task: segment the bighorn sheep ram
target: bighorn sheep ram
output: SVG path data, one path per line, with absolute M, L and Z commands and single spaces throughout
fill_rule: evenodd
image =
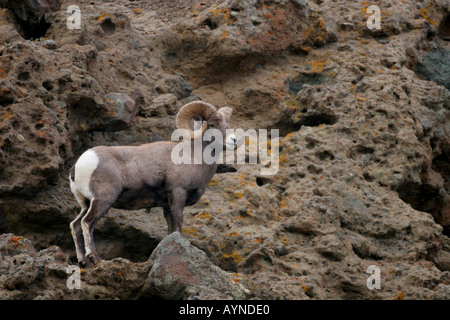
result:
M 207 164 L 203 161 L 199 164 L 175 164 L 171 158 L 172 149 L 179 143 L 193 143 L 201 139 L 202 151 L 209 143 L 203 141 L 202 136 L 207 129 L 213 128 L 218 129 L 222 133 L 223 141 L 219 141 L 223 151 L 227 148 L 236 148 L 236 138 L 234 134 L 227 135 L 225 130 L 229 128 L 232 109 L 228 107 L 217 109 L 212 105 L 201 101 L 194 101 L 183 106 L 177 114 L 175 122 L 178 129 L 187 129 L 192 139 L 183 142 L 167 141 L 161 141 L 135 146 L 100 146 L 92 148 L 83 153 L 71 169 L 69 177 L 71 190 L 82 209 L 78 216 L 69 224 L 75 244 L 77 258 L 80 265 L 86 265 L 97 264 L 101 259 L 97 253 L 93 237 L 94 228 L 99 219 L 106 214 L 110 207 L 129 210 L 157 207 L 162 207 L 168 226 L 169 234 L 176 231 L 181 231 L 183 222 L 183 208 L 194 204 L 201 198 L 209 182 L 217 170 L 218 163 Z M 189 128 L 192 119 L 202 121 L 202 128 L 194 131 Z

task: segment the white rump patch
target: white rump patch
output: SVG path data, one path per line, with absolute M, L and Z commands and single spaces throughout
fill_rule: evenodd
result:
M 72 184 L 71 180 L 71 189 L 74 194 L 77 192 L 81 194 L 84 198 L 92 199 L 93 197 L 92 193 L 89 187 L 90 178 L 94 171 L 98 167 L 99 159 L 94 150 L 88 150 L 82 154 L 78 160 L 75 165 L 75 180 Z

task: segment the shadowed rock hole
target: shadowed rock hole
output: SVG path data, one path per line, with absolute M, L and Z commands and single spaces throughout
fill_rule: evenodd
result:
M 334 154 L 327 150 L 323 151 L 318 151 L 317 150 L 316 155 L 321 161 L 329 159 L 330 160 L 334 160 L 335 156 L 334 158 Z
M 440 25 L 438 32 L 438 37 L 446 41 L 450 41 L 450 15 L 447 15 L 447 16 L 442 22 Z
M 22 21 L 18 19 L 17 20 L 19 24 L 19 26 L 18 30 L 24 39 L 29 40 L 37 39 L 43 37 L 45 37 L 47 31 L 51 25 L 51 24 L 46 22 L 44 18 L 42 18 L 39 23 L 38 25 L 34 25 L 27 21 Z
M 101 27 L 105 34 L 110 35 L 114 34 L 115 32 L 115 23 L 110 20 L 112 19 L 109 18 L 107 18 L 103 20 L 101 24 Z
M 328 125 L 332 125 L 336 123 L 338 118 L 334 115 L 330 114 L 313 114 L 311 115 L 307 115 L 303 116 L 301 120 L 295 125 L 296 130 L 298 130 L 303 126 L 312 126 L 312 127 L 321 125 L 322 124 Z
M 7 106 L 14 103 L 14 100 L 10 98 L 0 98 L 0 105 L 4 107 L 8 107 Z
M 322 114 L 324 113 L 307 115 L 308 110 L 305 109 L 301 111 L 303 115 L 299 121 L 295 122 L 289 119 L 284 119 L 275 123 L 275 125 L 268 129 L 274 128 L 279 129 L 279 134 L 283 137 L 293 132 L 300 130 L 302 126 L 308 126 L 315 127 L 323 124 L 326 125 L 332 125 L 337 123 L 338 119 L 335 115 L 331 114 Z M 309 147 L 313 149 L 314 145 L 311 145 Z
M 450 193 L 450 165 L 449 161 L 450 157 L 450 146 L 447 147 L 447 148 L 443 150 L 441 154 L 433 159 L 432 165 L 432 169 L 440 174 L 444 180 L 444 187 L 447 193 Z
M 199 25 L 204 26 L 208 26 L 210 30 L 213 30 L 217 28 L 218 27 L 217 24 L 210 19 L 208 19 L 210 18 L 206 19 Z
M 258 177 L 256 179 L 256 184 L 259 186 L 263 186 L 263 185 L 271 183 L 273 179 L 272 178 Z
M 47 91 L 51 91 L 54 87 L 51 81 L 47 80 L 43 82 L 42 85 Z
M 425 183 L 420 184 L 409 181 L 405 181 L 396 190 L 400 198 L 405 202 L 411 205 L 412 208 L 419 211 L 430 213 L 433 217 L 436 223 L 441 224 L 444 229 L 443 233 L 448 236 L 450 236 L 450 227 L 443 225 L 443 214 L 445 201 L 438 189 Z
M 374 177 L 369 174 L 371 173 L 366 172 L 364 173 L 363 174 L 364 179 L 368 182 L 372 182 L 376 179 Z
M 225 164 L 219 164 L 217 169 L 216 173 L 222 173 L 235 172 L 239 171 L 237 169 L 229 165 Z
M 133 262 L 142 262 L 147 261 L 149 257 L 161 240 L 148 235 L 146 233 L 131 227 L 121 230 L 115 224 L 104 221 L 105 226 L 103 230 L 96 230 L 96 243 L 99 254 L 105 259 L 111 259 L 117 257 L 128 259 Z M 114 243 L 114 250 L 110 251 L 109 246 Z
M 26 81 L 30 79 L 30 75 L 29 72 L 23 72 L 19 74 L 17 78 L 19 79 L 17 80 Z

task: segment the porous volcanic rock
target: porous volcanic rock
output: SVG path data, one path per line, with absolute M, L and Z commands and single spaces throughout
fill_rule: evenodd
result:
M 191 244 L 182 247 L 216 266 L 250 291 L 245 297 L 264 299 L 449 299 L 450 251 L 450 148 L 449 127 L 450 93 L 448 89 L 448 30 L 450 11 L 447 1 L 435 0 L 376 1 L 381 10 L 381 30 L 367 28 L 369 2 L 335 0 L 169 1 L 120 1 L 84 0 L 78 2 L 82 15 L 81 29 L 67 29 L 67 7 L 73 3 L 63 0 L 59 9 L 44 14 L 46 25 L 37 36 L 24 33 L 18 14 L 5 4 L 0 11 L 0 231 L 6 248 L 14 237 L 23 237 L 24 252 L 1 251 L 0 263 L 8 276 L 1 278 L 1 298 L 113 299 L 152 298 L 153 290 L 141 291 L 151 267 L 148 258 L 168 232 L 161 209 L 129 211 L 112 209 L 98 224 L 94 237 L 103 263 L 82 273 L 83 282 L 92 289 L 89 294 L 67 292 L 63 277 L 54 283 L 26 291 L 26 287 L 48 276 L 39 259 L 61 258 L 61 266 L 71 265 L 76 259 L 69 224 L 80 210 L 69 188 L 68 171 L 82 152 L 95 145 L 132 145 L 170 139 L 176 112 L 187 102 L 200 99 L 220 107 L 233 106 L 232 128 L 279 130 L 279 138 L 270 140 L 270 148 L 280 148 L 279 166 L 276 174 L 264 176 L 262 170 L 268 163 L 222 164 L 198 204 L 184 209 L 184 227 L 181 236 Z M 367 288 L 368 268 L 372 264 L 381 269 L 381 290 Z M 211 297 L 239 297 L 219 288 Z M 134 284 L 128 288 L 122 278 L 123 273 Z M 194 281 L 185 288 L 202 288 Z M 197 294 L 166 295 L 191 298 Z M 44 289 L 59 287 L 56 294 Z M 30 276 L 14 277 L 16 271 Z M 163 262 L 166 256 L 154 253 Z M 25 262 L 15 266 L 14 259 Z M 147 281 L 146 288 L 156 287 Z

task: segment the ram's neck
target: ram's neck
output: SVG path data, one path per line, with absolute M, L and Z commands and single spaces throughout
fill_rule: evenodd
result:
M 217 170 L 218 166 L 218 162 L 220 158 L 221 154 L 221 151 L 216 149 L 206 149 L 208 145 L 209 145 L 213 142 L 208 141 L 204 141 L 203 140 L 201 149 L 202 151 L 201 156 L 202 154 L 202 164 L 204 167 L 204 171 L 208 180 L 209 181 L 213 177 Z M 211 163 L 211 161 L 205 162 L 205 149 L 209 156 L 217 159 Z M 192 149 L 190 149 L 195 151 L 195 149 L 194 142 L 192 142 Z

